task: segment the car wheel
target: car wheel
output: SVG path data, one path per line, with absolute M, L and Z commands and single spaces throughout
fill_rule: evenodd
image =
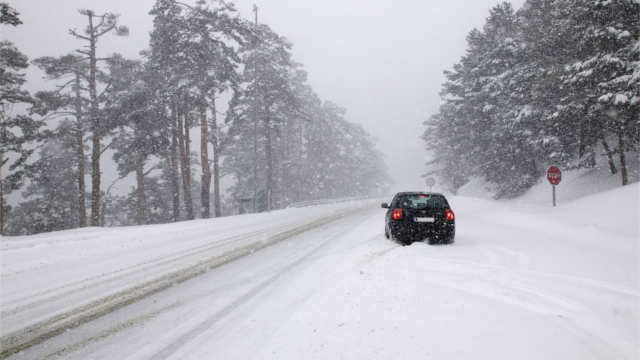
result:
M 428 244 L 430 245 L 441 244 L 446 243 L 446 239 L 445 241 L 441 236 L 437 236 L 433 237 L 429 237 L 428 240 Z
M 401 238 L 396 235 L 391 234 L 391 239 L 397 243 L 404 246 L 405 244 L 402 238 Z
M 453 229 L 453 231 L 448 232 L 444 234 L 443 239 L 443 243 L 448 244 L 450 244 L 454 243 L 455 237 L 455 229 Z
M 385 224 L 385 237 L 388 239 L 390 239 L 390 235 L 388 229 L 388 228 Z

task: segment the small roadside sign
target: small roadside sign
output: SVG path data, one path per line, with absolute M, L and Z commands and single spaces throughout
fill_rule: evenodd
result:
M 556 166 L 550 166 L 547 171 L 547 178 L 550 183 L 555 186 L 559 184 L 562 179 L 562 174 L 560 169 Z
M 547 178 L 551 185 L 552 185 L 553 199 L 553 205 L 555 208 L 556 204 L 556 199 L 555 186 L 559 184 L 562 179 L 562 174 L 560 169 L 556 166 L 550 166 L 547 171 Z
M 320 190 L 323 190 L 326 186 L 326 182 L 323 180 L 319 180 L 321 181 L 318 181 L 317 185 Z
M 431 193 L 431 187 L 435 185 L 435 179 L 430 177 L 426 179 L 426 183 L 430 188 L 429 192 L 430 191 Z

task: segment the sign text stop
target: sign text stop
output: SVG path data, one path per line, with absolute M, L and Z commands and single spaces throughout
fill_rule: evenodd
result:
M 547 178 L 550 183 L 551 183 L 553 190 L 553 205 L 555 208 L 556 204 L 556 201 L 555 186 L 559 184 L 562 178 L 561 171 L 557 166 L 550 166 L 547 171 Z
M 549 182 L 553 185 L 558 185 L 560 182 L 562 178 L 561 170 L 556 166 L 550 166 L 547 171 L 547 178 Z

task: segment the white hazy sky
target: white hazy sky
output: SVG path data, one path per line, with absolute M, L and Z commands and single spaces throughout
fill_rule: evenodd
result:
M 379 138 L 378 148 L 383 152 L 396 184 L 393 190 L 422 190 L 427 188 L 421 175 L 425 173 L 426 145 L 420 138 L 424 130 L 423 122 L 438 110 L 440 100 L 438 93 L 445 78 L 442 72 L 457 62 L 466 51 L 466 35 L 474 28 L 481 28 L 496 0 L 286 0 L 240 0 L 234 2 L 241 16 L 253 20 L 253 3 L 259 7 L 258 20 L 293 42 L 293 56 L 309 73 L 309 82 L 323 101 L 328 100 L 346 107 L 348 120 L 362 124 L 368 132 Z M 68 34 L 69 29 L 84 30 L 86 18 L 77 13 L 77 9 L 88 8 L 100 13 L 113 12 L 121 14 L 120 23 L 130 28 L 130 37 L 104 36 L 98 46 L 99 56 L 118 52 L 129 58 L 139 58 L 139 52 L 147 47 L 153 19 L 148 13 L 156 0 L 8 0 L 9 4 L 18 11 L 24 24 L 17 27 L 2 26 L 1 39 L 12 41 L 30 60 L 42 56 L 61 56 L 85 45 Z M 28 69 L 26 90 L 34 92 L 52 85 L 42 82 L 43 73 L 33 66 Z M 516 0 L 511 3 L 518 10 L 525 0 Z M 182 0 L 194 4 L 196 0 Z

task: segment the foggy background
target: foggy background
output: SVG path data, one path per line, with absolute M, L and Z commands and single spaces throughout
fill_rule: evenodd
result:
M 392 191 L 428 189 L 422 176 L 426 171 L 425 163 L 428 159 L 425 142 L 419 138 L 424 130 L 423 122 L 438 110 L 440 99 L 438 93 L 445 80 L 442 70 L 448 70 L 465 54 L 466 36 L 471 29 L 482 27 L 496 0 L 459 0 L 437 1 L 399 0 L 390 1 L 344 0 L 309 1 L 305 0 L 242 0 L 234 2 L 239 13 L 245 19 L 254 20 L 253 3 L 258 6 L 258 21 L 268 25 L 277 33 L 293 42 L 293 60 L 303 64 L 309 75 L 308 82 L 323 101 L 328 100 L 346 108 L 348 121 L 362 124 L 367 131 L 379 139 L 378 147 L 384 155 L 394 181 Z M 2 26 L 1 39 L 10 41 L 31 60 L 43 56 L 59 57 L 86 44 L 68 34 L 69 28 L 83 31 L 86 25 L 86 17 L 79 14 L 76 9 L 90 9 L 98 13 L 112 12 L 121 14 L 119 24 L 129 26 L 130 37 L 104 36 L 98 44 L 98 57 L 117 52 L 128 58 L 140 58 L 139 52 L 147 48 L 153 19 L 148 13 L 156 0 L 22 0 L 9 2 L 19 13 L 24 24 L 17 27 Z M 31 92 L 53 88 L 54 83 L 42 80 L 44 73 L 32 65 L 27 71 L 27 82 L 22 88 Z M 109 154 L 103 156 L 103 183 L 106 187 L 118 176 Z M 226 111 L 226 99 L 216 103 L 220 111 Z M 524 0 L 512 1 L 515 9 L 519 9 Z M 127 192 L 130 186 L 122 186 L 120 191 Z M 432 190 L 440 191 L 438 182 Z M 183 0 L 192 5 L 196 0 Z

